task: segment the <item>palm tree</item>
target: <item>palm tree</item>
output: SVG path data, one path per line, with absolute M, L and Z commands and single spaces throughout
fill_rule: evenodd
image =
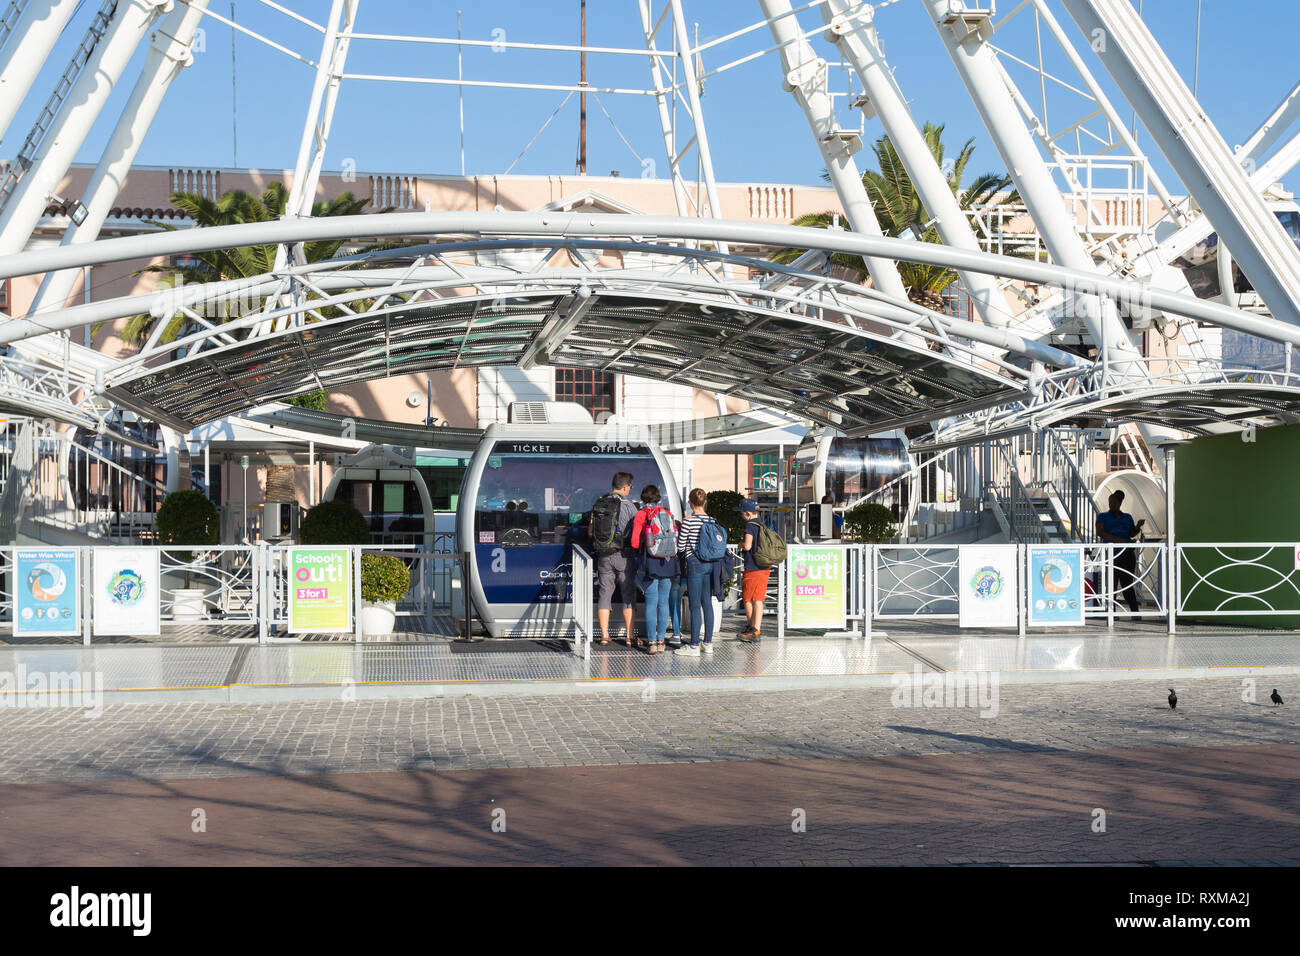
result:
M 888 135 L 879 137 L 872 147 L 879 169 L 863 171 L 862 181 L 884 234 L 893 237 L 906 237 L 928 242 L 940 243 L 938 233 Z M 946 150 L 942 140 L 944 126 L 925 123 L 922 133 L 931 153 L 942 170 L 962 209 L 990 202 L 1004 203 L 1019 201 L 1008 176 L 985 172 L 964 188 L 961 181 L 974 151 L 974 138 L 966 141 L 954 159 L 945 161 Z M 958 279 L 954 270 L 899 260 L 897 268 L 910 300 L 934 311 L 944 311 L 942 292 Z M 834 254 L 831 262 L 865 282 L 868 272 L 862 256 Z M 841 214 L 828 211 L 802 216 L 794 221 L 794 225 L 827 228 L 844 218 Z M 805 250 L 783 249 L 772 257 L 776 263 L 790 263 Z M 823 180 L 829 181 L 829 176 L 823 171 Z
M 283 215 L 289 194 L 282 182 L 273 181 L 259 197 L 241 190 L 231 190 L 212 200 L 191 192 L 176 192 L 169 198 L 175 207 L 185 211 L 197 228 L 277 220 Z M 274 268 L 277 246 L 272 244 L 197 252 L 189 263 L 149 266 L 136 273 L 161 273 L 160 287 L 183 283 L 204 283 L 252 277 L 270 272 Z M 312 208 L 312 217 L 358 215 L 370 203 L 371 197 L 357 198 L 349 191 L 331 200 L 317 203 Z M 148 314 L 133 316 L 124 327 L 123 338 L 127 343 L 142 344 L 150 336 L 158 317 Z M 306 262 L 317 262 L 332 258 L 350 239 L 307 242 L 302 246 Z M 179 314 L 170 318 L 158 339 L 163 343 L 170 343 L 180 336 L 188 321 L 187 317 Z M 219 324 L 239 317 L 240 303 L 215 303 L 217 311 L 211 318 Z M 153 222 L 159 229 L 170 231 L 181 228 L 174 224 Z M 379 212 L 391 212 L 391 206 Z

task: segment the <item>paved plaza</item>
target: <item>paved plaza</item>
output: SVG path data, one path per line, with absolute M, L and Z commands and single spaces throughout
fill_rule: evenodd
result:
M 1179 707 L 1169 711 L 1165 680 L 1002 685 L 987 718 L 975 707 L 894 706 L 912 695 L 890 687 L 787 691 L 633 691 L 559 695 L 250 703 L 109 704 L 95 720 L 72 708 L 0 710 L 0 864 L 464 863 L 664 863 L 859 864 L 1300 862 L 1300 718 L 1292 704 L 1274 708 L 1266 698 L 1275 685 L 1289 702 L 1300 688 L 1297 678 L 1258 682 L 1252 703 L 1240 677 L 1190 680 L 1178 687 Z M 78 840 L 66 840 L 69 819 L 77 821 Z

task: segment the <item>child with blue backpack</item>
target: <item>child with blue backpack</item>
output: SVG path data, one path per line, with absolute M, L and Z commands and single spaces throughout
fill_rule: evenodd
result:
M 654 654 L 664 649 L 664 636 L 671 619 L 670 597 L 675 579 L 679 577 L 681 565 L 678 553 L 678 525 L 671 513 L 660 505 L 661 493 L 656 485 L 647 485 L 641 492 L 642 507 L 637 513 L 633 522 L 630 545 L 641 556 L 636 580 L 645 597 L 645 626 L 647 653 Z

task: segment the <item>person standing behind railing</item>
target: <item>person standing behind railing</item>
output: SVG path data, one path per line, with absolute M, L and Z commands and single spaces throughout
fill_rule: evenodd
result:
M 704 489 L 696 488 L 687 497 L 692 512 L 682 521 L 680 542 L 684 565 L 691 637 L 689 646 L 682 648 L 676 652 L 683 656 L 697 656 L 701 653 L 712 653 L 715 622 L 713 599 L 720 586 L 717 579 L 721 572 L 722 559 L 726 557 L 726 532 L 705 510 L 707 497 Z M 701 553 L 701 534 L 711 536 Z
M 742 597 L 745 606 L 747 626 L 740 634 L 739 640 L 746 642 L 756 642 L 760 640 L 764 605 L 771 567 L 761 567 L 756 563 L 755 552 L 761 531 L 758 519 L 758 504 L 754 498 L 745 498 L 736 508 L 746 522 L 742 550 L 743 558 Z
M 669 602 L 674 577 L 680 577 L 680 559 L 678 553 L 678 532 L 676 520 L 667 509 L 660 506 L 661 494 L 657 486 L 648 484 L 641 492 L 642 508 L 637 512 L 632 525 L 631 546 L 639 556 L 639 565 L 636 579 L 645 596 L 645 622 L 648 653 L 654 654 L 663 649 L 665 632 L 671 616 Z
M 1141 532 L 1146 519 L 1141 519 L 1135 523 L 1131 515 L 1120 510 L 1125 494 L 1122 490 L 1117 490 L 1108 497 L 1109 510 L 1099 515 L 1096 524 L 1096 534 L 1101 541 L 1128 544 Z M 1137 548 L 1128 548 L 1115 549 L 1113 565 L 1115 572 L 1122 572 L 1124 577 L 1114 582 L 1116 603 L 1125 602 L 1133 615 L 1141 609 L 1137 593 L 1138 584 L 1137 567 Z

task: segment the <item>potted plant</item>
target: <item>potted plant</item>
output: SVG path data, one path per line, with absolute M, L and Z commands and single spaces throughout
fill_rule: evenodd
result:
M 211 546 L 219 543 L 220 521 L 217 508 L 203 493 L 192 490 L 179 490 L 166 495 L 156 517 L 155 526 L 159 543 L 168 546 Z M 205 589 L 191 587 L 191 569 L 188 564 L 193 558 L 193 551 L 178 551 L 175 556 L 187 564 L 185 571 L 185 588 L 172 590 L 172 613 L 175 620 L 199 620 L 206 616 Z
M 360 613 L 362 634 L 375 636 L 391 634 L 394 630 L 397 602 L 407 595 L 410 588 L 410 576 L 408 568 L 400 559 L 391 556 L 361 555 L 361 584 L 362 606 Z
M 874 502 L 864 502 L 846 511 L 844 515 L 843 540 L 878 544 L 890 542 L 897 536 L 898 531 L 893 512 L 885 506 Z

